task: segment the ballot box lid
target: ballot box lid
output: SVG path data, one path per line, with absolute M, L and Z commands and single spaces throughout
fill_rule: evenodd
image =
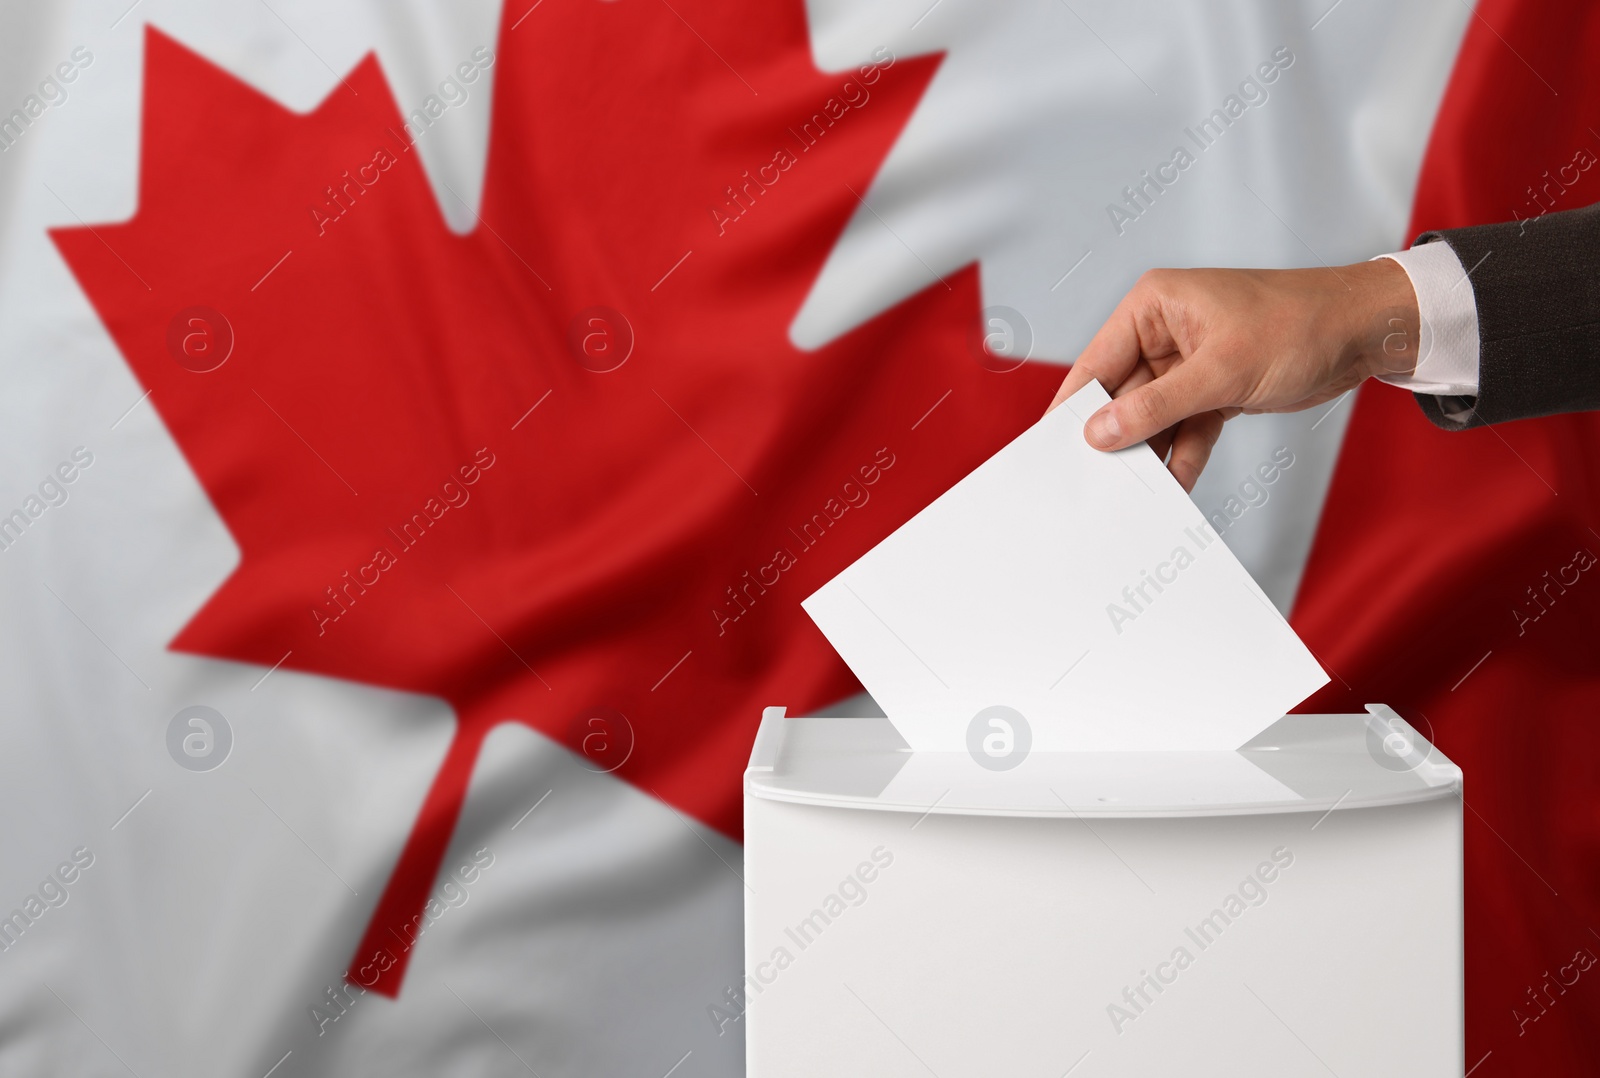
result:
M 745 778 L 748 797 L 832 807 L 919 813 L 1032 817 L 1182 817 L 1330 811 L 1405 804 L 1460 795 L 1463 773 L 1417 729 L 1385 705 L 1368 705 L 1366 714 L 1287 715 L 1235 752 L 1032 752 L 1019 759 L 994 760 L 977 753 L 912 751 L 886 718 L 787 717 L 780 706 L 765 710 Z

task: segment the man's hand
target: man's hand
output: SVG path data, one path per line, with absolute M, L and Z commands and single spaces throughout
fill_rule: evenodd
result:
M 1192 490 L 1227 419 L 1242 413 L 1296 411 L 1329 401 L 1375 374 L 1407 374 L 1415 370 L 1420 321 L 1415 295 L 1404 269 L 1387 258 L 1333 269 L 1278 270 L 1168 269 L 1148 271 L 1124 298 L 1077 359 L 1051 404 L 1052 409 L 1095 377 L 1114 398 L 1086 423 L 1085 438 L 1096 448 L 1113 451 L 1148 439 L 1186 491 Z

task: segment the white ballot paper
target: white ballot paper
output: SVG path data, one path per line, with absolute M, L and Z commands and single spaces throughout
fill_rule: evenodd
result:
M 914 750 L 967 751 L 969 728 L 980 710 L 1001 704 L 1026 719 L 1033 751 L 1233 750 L 1328 682 L 1320 665 L 1150 449 L 1143 444 L 1111 454 L 1092 449 L 1081 436 L 1085 419 L 1110 398 L 1092 381 L 802 603 L 805 609 Z

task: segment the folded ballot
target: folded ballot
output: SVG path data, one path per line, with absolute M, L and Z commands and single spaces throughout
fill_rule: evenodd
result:
M 1031 750 L 1231 750 L 1243 744 L 1328 681 L 1320 665 L 1151 450 L 1143 444 L 1111 454 L 1092 449 L 1082 438 L 1084 420 L 1110 398 L 1092 381 L 803 602 L 803 606 L 914 750 L 967 752 L 990 729 L 1032 744 Z

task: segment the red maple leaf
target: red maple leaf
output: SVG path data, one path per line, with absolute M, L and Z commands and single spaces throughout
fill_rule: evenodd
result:
M 888 63 L 869 76 L 822 74 L 811 64 L 802 4 L 545 5 L 502 37 L 494 67 L 493 129 L 479 224 L 465 236 L 449 232 L 375 57 L 368 56 L 308 115 L 288 111 L 152 28 L 148 31 L 138 212 L 127 223 L 55 230 L 55 241 L 240 548 L 240 564 L 170 644 L 182 651 L 437 695 L 454 707 L 458 729 L 356 952 L 350 976 L 387 995 L 398 991 L 408 952 L 395 942 L 422 910 L 461 807 L 481 741 L 499 722 L 522 722 L 578 749 L 596 710 L 626 716 L 634 742 L 619 775 L 733 836 L 740 829 L 739 777 L 762 705 L 815 708 L 858 688 L 797 603 L 1038 416 L 1060 374 L 1033 364 L 1000 376 L 979 363 L 970 344 L 981 298 L 969 267 L 816 352 L 797 351 L 785 329 L 937 66 L 937 58 Z

